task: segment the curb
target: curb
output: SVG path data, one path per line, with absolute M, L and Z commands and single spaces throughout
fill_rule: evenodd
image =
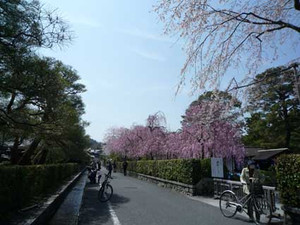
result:
M 61 188 L 58 194 L 53 195 L 43 204 L 41 208 L 40 208 L 34 213 L 33 218 L 25 219 L 25 221 L 15 224 L 18 225 L 39 225 L 46 224 L 55 213 L 64 200 L 65 198 L 79 179 L 86 169 L 83 169 L 83 170 L 73 177 L 73 179 L 71 180 L 65 185 Z

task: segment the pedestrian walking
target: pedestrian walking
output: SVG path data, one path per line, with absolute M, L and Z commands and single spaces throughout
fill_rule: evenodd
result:
M 116 172 L 117 165 L 115 159 L 113 162 L 113 170 L 115 174 Z
M 99 160 L 97 163 L 97 176 L 98 174 L 97 179 L 97 183 L 100 183 L 101 175 L 101 171 L 100 173 L 101 167 L 101 163 Z
M 101 169 L 101 162 L 99 160 L 97 163 L 97 170 L 100 171 Z
M 112 159 L 110 159 L 107 164 L 108 175 L 111 179 L 112 177 L 111 175 L 113 167 L 112 164 Z
M 126 160 L 127 159 L 124 159 L 123 164 L 123 172 L 125 177 L 127 174 L 127 168 L 128 164 Z

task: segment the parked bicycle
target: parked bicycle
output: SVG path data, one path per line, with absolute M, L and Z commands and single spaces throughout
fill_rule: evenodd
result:
M 247 213 L 252 212 L 249 216 L 256 224 L 269 224 L 271 220 L 272 216 L 272 209 L 268 200 L 260 193 L 256 193 L 259 188 L 255 183 L 250 181 L 250 194 L 247 195 L 239 199 L 234 192 L 230 190 L 226 190 L 221 194 L 219 202 L 219 206 L 221 211 L 224 216 L 230 218 L 234 216 L 237 212 L 242 213 L 243 211 Z M 247 207 L 251 207 L 250 209 L 246 210 Z
M 98 198 L 100 202 L 105 202 L 107 201 L 112 197 L 113 193 L 113 189 L 111 185 L 110 184 L 109 178 L 110 178 L 109 174 L 105 174 L 105 178 L 103 182 L 101 183 L 100 188 L 98 192 Z

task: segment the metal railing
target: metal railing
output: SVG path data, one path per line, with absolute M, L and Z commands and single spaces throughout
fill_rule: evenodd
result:
M 229 180 L 221 179 L 214 178 L 214 198 L 219 198 L 223 191 L 228 190 L 230 190 L 234 192 L 237 196 L 239 198 L 243 197 L 245 195 L 243 192 L 243 185 L 241 182 L 237 181 L 233 181 Z M 263 186 L 264 194 L 265 199 L 270 203 L 273 213 L 276 209 L 276 203 L 279 198 L 278 199 L 278 195 L 279 195 L 277 191 L 275 191 L 275 187 L 265 186 Z

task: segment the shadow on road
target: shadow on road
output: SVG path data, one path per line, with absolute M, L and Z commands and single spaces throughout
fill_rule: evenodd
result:
M 110 216 L 109 205 L 110 204 L 115 208 L 119 207 L 122 204 L 129 202 L 129 199 L 116 193 L 114 193 L 110 201 L 108 202 L 103 203 L 99 201 L 97 197 L 99 188 L 99 185 L 95 184 L 87 184 L 85 190 L 82 207 L 81 208 L 79 218 L 79 225 L 90 224 L 99 224 L 104 223 L 110 220 L 111 214 Z
M 237 215 L 238 216 L 236 216 L 232 218 L 229 219 L 234 219 L 239 221 L 248 222 L 250 224 L 254 224 L 254 222 L 249 219 L 249 218 Z M 262 222 L 259 224 L 264 225 L 281 225 L 284 223 L 281 221 L 272 221 L 268 223 L 266 222 Z
M 254 224 L 254 222 L 253 222 L 248 218 L 240 216 L 236 216 L 232 218 L 230 218 L 228 219 L 236 220 L 249 223 L 250 224 Z

